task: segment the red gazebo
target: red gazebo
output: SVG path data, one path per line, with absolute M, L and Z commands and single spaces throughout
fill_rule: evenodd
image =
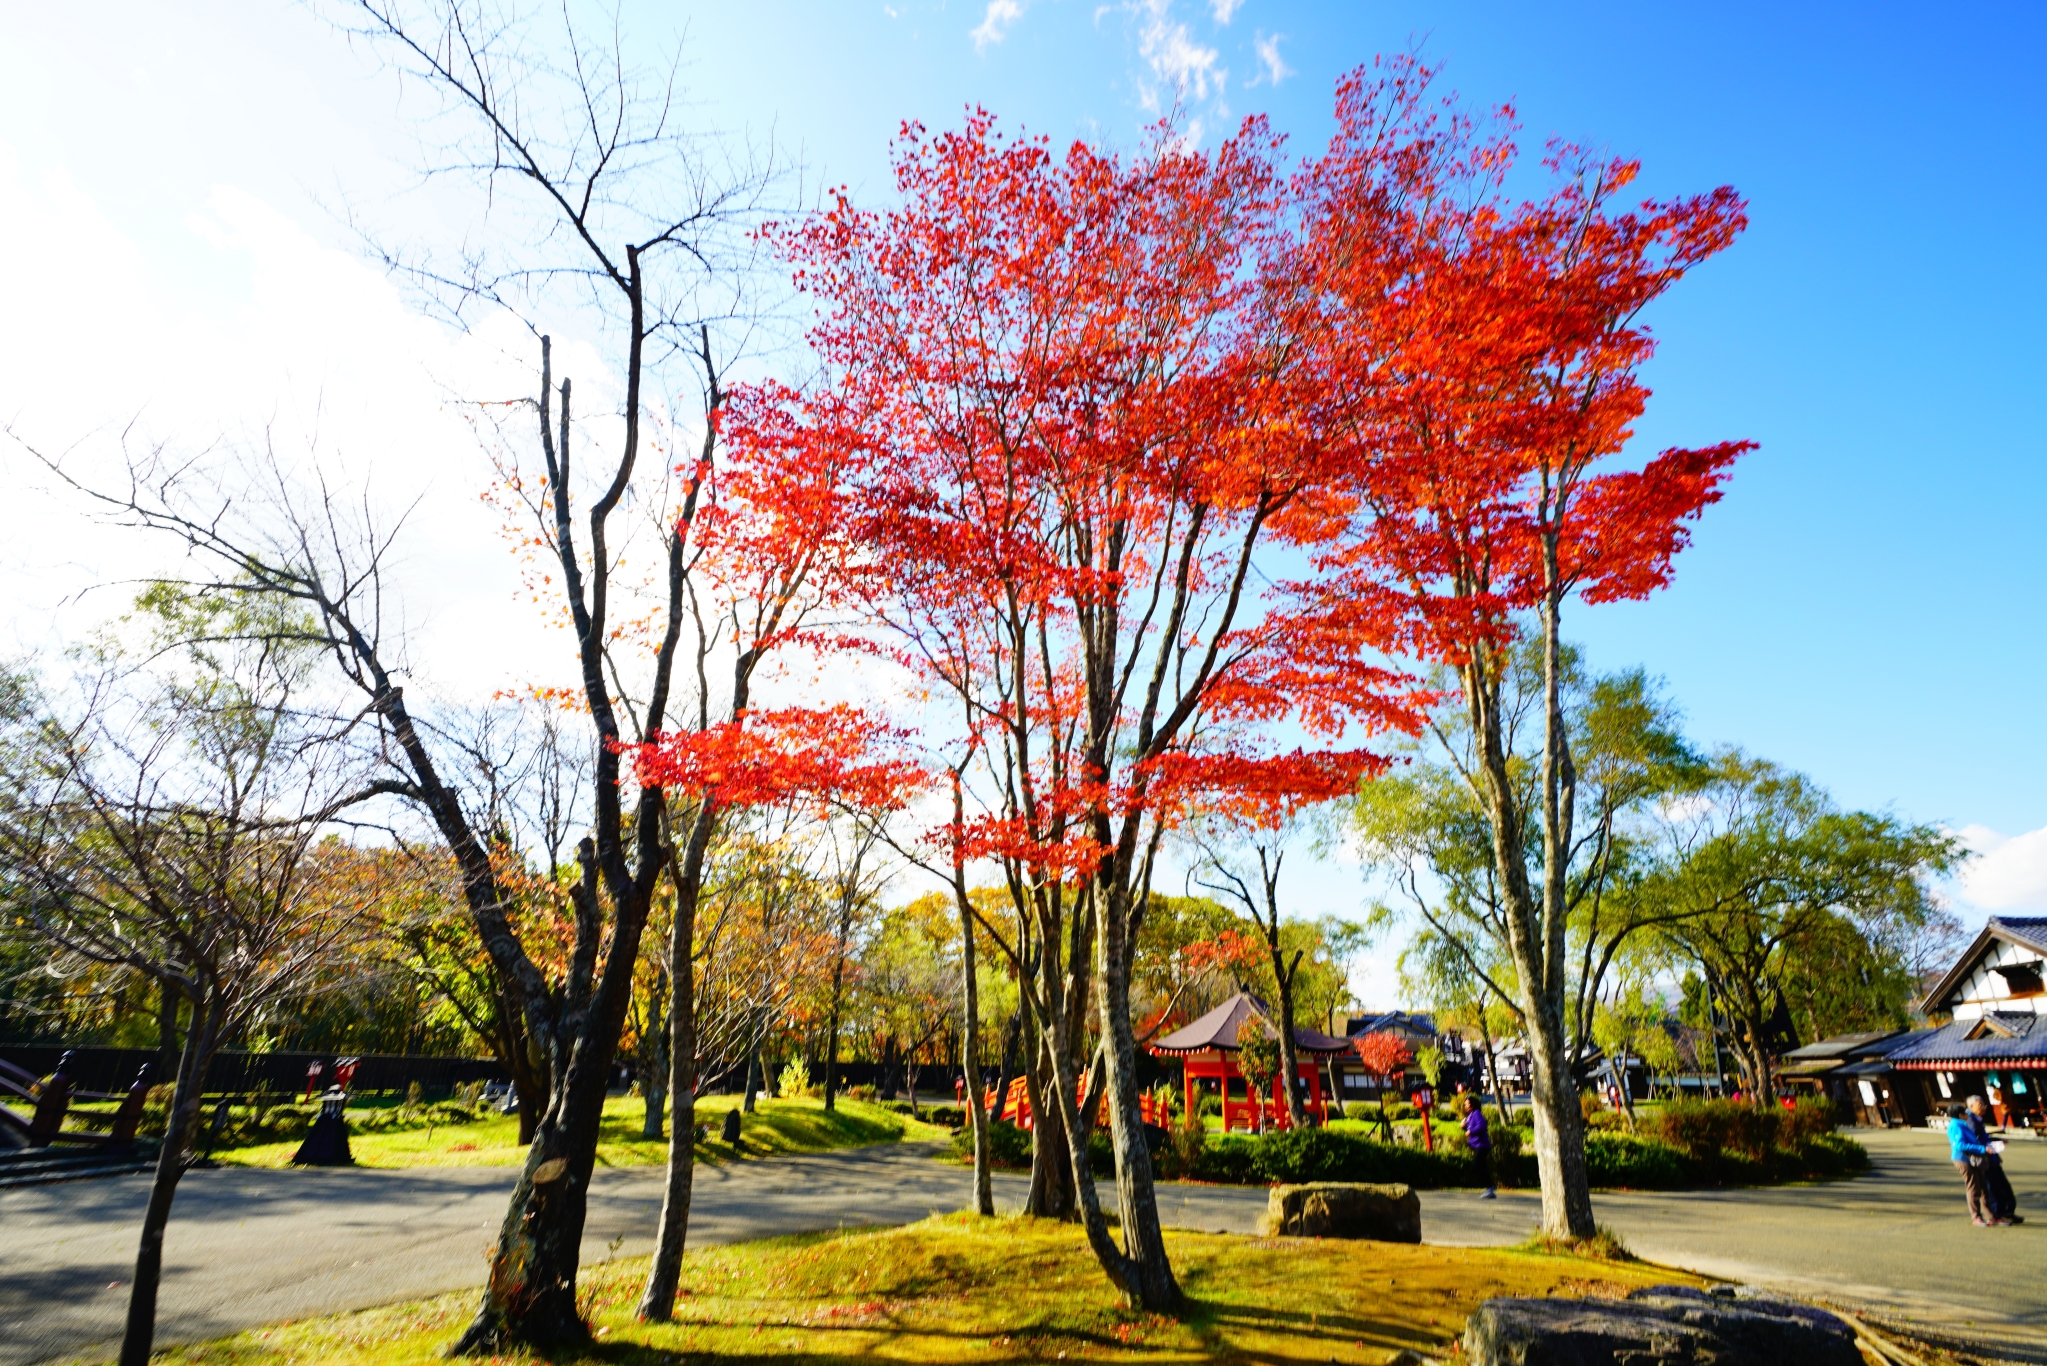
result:
M 1230 1082 L 1245 1080 L 1235 1063 L 1240 1029 L 1254 1019 L 1277 1028 L 1267 1007 L 1248 993 L 1238 993 L 1188 1025 L 1151 1043 L 1149 1051 L 1156 1056 L 1180 1058 L 1183 1062 L 1187 1113 L 1196 1113 L 1195 1081 L 1205 1078 L 1216 1079 L 1222 1099 L 1224 1133 L 1234 1129 Z M 1328 1113 L 1318 1060 L 1350 1052 L 1351 1042 L 1299 1026 L 1294 1031 L 1298 1069 L 1309 1085 L 1308 1104 L 1322 1122 L 1327 1123 Z M 1259 1128 L 1266 1117 L 1265 1098 L 1252 1092 L 1246 1082 L 1246 1099 L 1237 1103 L 1244 1115 L 1246 1127 Z M 1290 1123 L 1282 1076 L 1273 1078 L 1271 1097 L 1274 1127 L 1285 1128 Z

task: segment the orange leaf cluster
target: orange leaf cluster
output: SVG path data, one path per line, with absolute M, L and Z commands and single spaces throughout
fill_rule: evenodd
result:
M 841 706 L 821 709 L 794 708 L 746 713 L 741 719 L 698 731 L 665 735 L 635 752 L 638 778 L 643 784 L 710 800 L 727 807 L 763 806 L 795 800 L 836 801 L 870 810 L 897 806 L 925 776 L 915 763 L 884 753 L 899 737 L 855 708 Z
M 1366 1071 L 1380 1077 L 1391 1077 L 1400 1073 L 1414 1061 L 1414 1055 L 1406 1043 L 1398 1037 L 1385 1031 L 1376 1031 L 1353 1039 L 1352 1045 Z

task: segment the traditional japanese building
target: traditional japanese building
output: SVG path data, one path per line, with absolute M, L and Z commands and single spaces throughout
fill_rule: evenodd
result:
M 1269 1096 L 1251 1090 L 1237 1064 L 1242 1029 L 1278 1031 L 1273 1012 L 1249 993 L 1239 993 L 1184 1027 L 1152 1042 L 1148 1050 L 1157 1056 L 1182 1060 L 1188 1113 L 1196 1110 L 1198 1089 L 1208 1082 L 1221 1096 L 1223 1129 L 1286 1127 L 1289 1119 L 1282 1079 L 1274 1078 Z M 1298 1025 L 1294 1031 L 1295 1057 L 1303 1088 L 1304 1107 L 1320 1121 L 1327 1122 L 1329 1101 L 1322 1083 L 1322 1066 L 1328 1059 L 1350 1053 L 1350 1042 Z
M 1975 1093 L 1985 1096 L 1999 1126 L 2035 1130 L 2047 1126 L 2039 1089 L 2047 1082 L 2047 932 L 2047 917 L 1992 917 L 1952 969 L 1930 991 L 1922 1006 L 1930 1017 L 1949 1016 L 1949 1023 L 1910 1035 L 1884 1059 L 1894 1072 L 1893 1091 L 1916 1082 L 1925 1111 L 1935 1111 Z

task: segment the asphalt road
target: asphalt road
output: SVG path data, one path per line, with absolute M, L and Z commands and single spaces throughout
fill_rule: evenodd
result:
M 1926 1319 L 2047 1343 L 2047 1142 L 2014 1144 L 2006 1162 L 2024 1208 L 2041 1209 L 2041 1226 L 1981 1230 L 1968 1223 L 1943 1139 L 1929 1132 L 1863 1134 L 1875 1162 L 1870 1177 L 1816 1187 L 1595 1197 L 1597 1215 L 1638 1254 L 1657 1262 L 1834 1299 L 1867 1302 Z M 485 1254 L 513 1175 L 504 1167 L 400 1171 L 198 1171 L 185 1178 L 168 1233 L 158 1341 L 191 1341 L 261 1324 L 407 1299 L 481 1284 Z M 118 1335 L 147 1177 L 126 1177 L 0 1193 L 0 1366 L 20 1366 L 95 1349 Z M 695 1246 L 823 1228 L 904 1222 L 964 1205 L 970 1181 L 962 1169 L 930 1160 L 928 1147 L 904 1144 L 699 1169 L 691 1240 Z M 645 1254 L 660 1198 L 659 1170 L 600 1170 L 593 1191 L 584 1258 Z M 1535 1196 L 1507 1193 L 1493 1203 L 1456 1191 L 1423 1193 L 1425 1238 L 1434 1244 L 1495 1245 L 1521 1241 L 1539 1220 Z M 1264 1207 L 1263 1190 L 1169 1185 L 1159 1190 L 1166 1222 L 1179 1227 L 1250 1233 Z M 998 1202 L 1013 1207 L 1023 1195 L 1021 1179 L 999 1178 Z

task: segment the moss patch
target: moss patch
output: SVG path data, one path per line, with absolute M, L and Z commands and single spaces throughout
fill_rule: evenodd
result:
M 1387 1363 L 1406 1350 L 1432 1356 L 1447 1349 L 1478 1302 L 1497 1295 L 1621 1294 L 1639 1285 L 1697 1280 L 1649 1266 L 1535 1252 L 1168 1233 L 1168 1249 L 1190 1302 L 1183 1317 L 1143 1314 L 1121 1308 L 1074 1226 L 1044 1221 L 951 1215 L 898 1229 L 848 1231 L 765 1241 L 693 1253 L 686 1259 L 677 1323 L 642 1326 L 630 1316 L 647 1264 L 642 1258 L 589 1268 L 581 1281 L 586 1311 L 600 1337 L 594 1350 L 552 1359 L 651 1366 L 655 1363 L 833 1359 L 866 1362 L 1140 1361 L 1144 1362 Z M 298 1362 L 374 1366 L 433 1361 L 474 1312 L 475 1291 L 267 1329 L 170 1351 L 161 1361 L 229 1366 Z

